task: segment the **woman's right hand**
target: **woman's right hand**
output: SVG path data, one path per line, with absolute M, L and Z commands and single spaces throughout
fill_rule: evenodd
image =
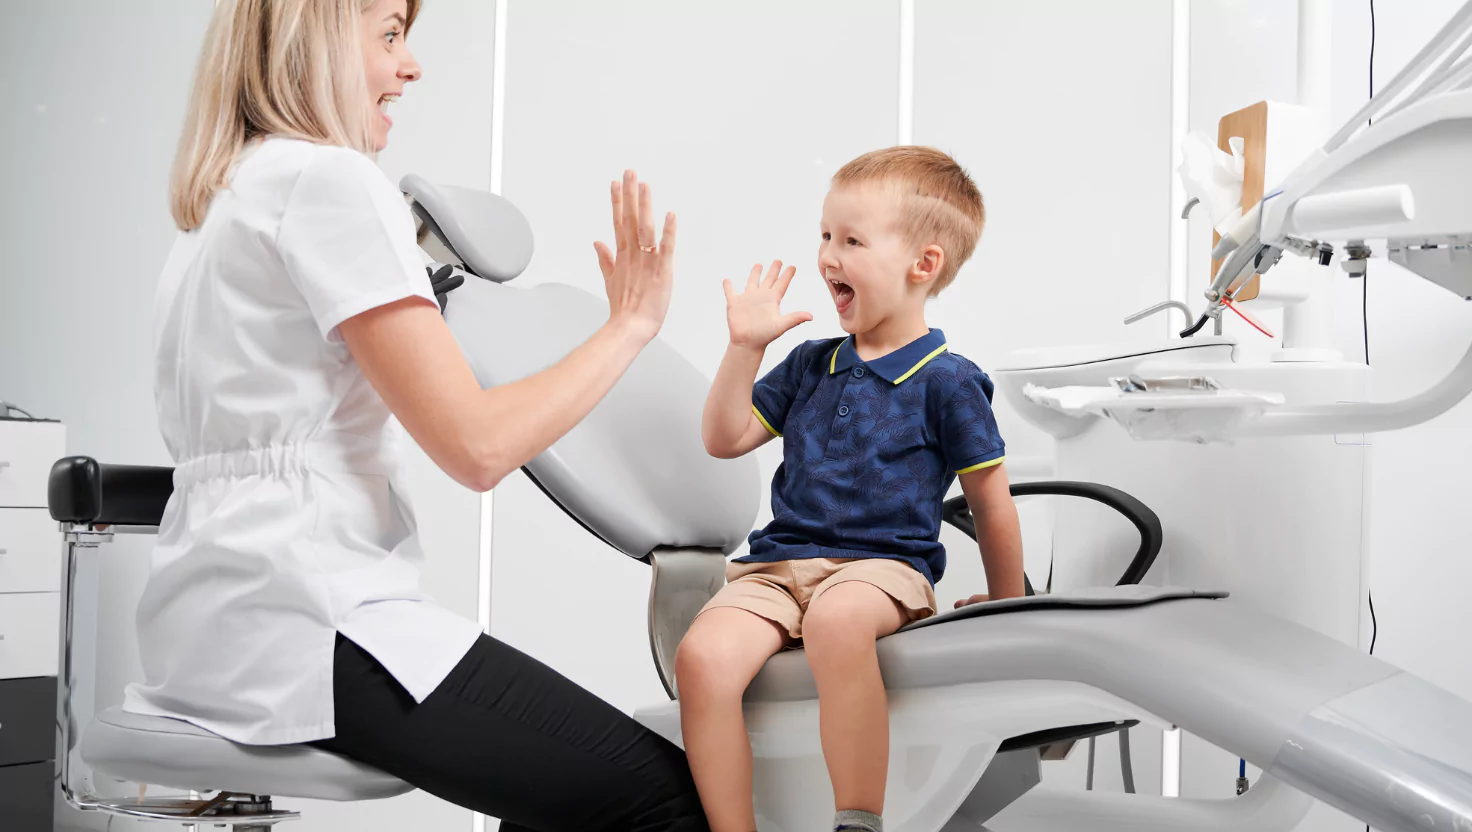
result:
M 723 286 L 726 296 L 730 342 L 733 346 L 751 349 L 762 349 L 791 329 L 804 322 L 811 321 L 814 317 L 808 312 L 797 312 L 781 315 L 780 303 L 795 273 L 795 267 L 790 266 L 783 270 L 781 260 L 772 262 L 763 280 L 761 264 L 753 265 L 744 291 L 738 294 L 729 279 L 724 281 Z
M 632 170 L 627 170 L 621 183 L 611 183 L 611 196 L 616 244 L 616 250 L 612 251 L 602 242 L 594 243 L 610 306 L 610 321 L 626 326 L 647 343 L 659 332 L 668 310 L 672 290 L 676 222 L 674 213 L 667 213 L 661 238 L 655 239 L 651 190 L 647 184 L 640 183 Z

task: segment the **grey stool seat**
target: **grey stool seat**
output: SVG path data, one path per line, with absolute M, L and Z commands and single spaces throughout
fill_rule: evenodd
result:
M 81 744 L 81 756 L 95 771 L 122 780 L 197 791 L 225 791 L 273 796 L 346 801 L 388 798 L 414 790 L 411 785 L 373 768 L 307 745 L 253 746 L 236 743 L 180 720 L 131 714 L 115 707 L 101 713 L 86 731 Z

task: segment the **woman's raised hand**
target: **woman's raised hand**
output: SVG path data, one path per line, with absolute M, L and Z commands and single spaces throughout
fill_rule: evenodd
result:
M 611 183 L 611 197 L 616 245 L 614 252 L 601 242 L 594 243 L 610 306 L 610 320 L 630 327 L 633 332 L 648 341 L 657 334 L 667 314 L 672 290 L 676 229 L 676 219 L 672 212 L 666 214 L 662 235 L 656 240 L 651 191 L 648 185 L 639 182 L 635 173 L 631 170 L 625 172 L 622 182 Z

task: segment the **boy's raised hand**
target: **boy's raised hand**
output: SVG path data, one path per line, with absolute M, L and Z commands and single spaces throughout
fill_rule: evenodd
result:
M 730 341 L 733 346 L 762 349 L 788 331 L 801 323 L 814 320 L 809 312 L 795 312 L 783 315 L 780 310 L 780 303 L 795 273 L 795 267 L 782 268 L 782 263 L 779 259 L 771 264 L 764 279 L 760 263 L 752 267 L 744 292 L 737 293 L 729 279 L 722 282 L 727 301 Z

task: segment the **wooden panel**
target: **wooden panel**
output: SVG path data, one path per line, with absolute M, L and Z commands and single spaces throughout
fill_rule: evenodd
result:
M 1241 137 L 1245 140 L 1244 153 L 1245 159 L 1243 189 L 1241 208 L 1244 213 L 1258 203 L 1264 195 L 1265 183 L 1264 176 L 1267 138 L 1268 106 L 1266 100 L 1221 117 L 1218 127 L 1218 145 L 1221 150 L 1230 153 L 1228 140 L 1233 137 Z M 1235 297 L 1241 302 L 1258 297 L 1260 280 L 1255 274 Z M 1223 261 L 1214 259 L 1211 272 L 1214 279 Z M 1213 234 L 1213 245 L 1220 240 L 1219 235 Z

